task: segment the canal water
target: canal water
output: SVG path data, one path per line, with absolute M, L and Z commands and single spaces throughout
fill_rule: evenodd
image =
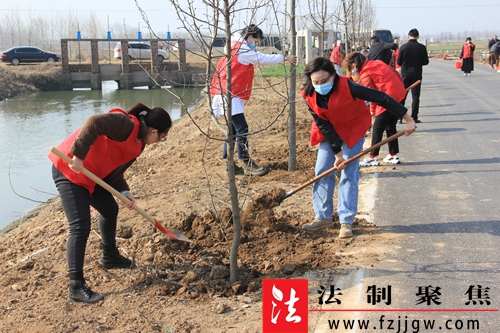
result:
M 23 217 L 42 202 L 58 195 L 51 176 L 51 163 L 46 156 L 50 147 L 57 145 L 81 125 L 92 114 L 105 113 L 116 107 L 127 109 L 138 101 L 150 107 L 162 107 L 168 111 L 173 120 L 178 120 L 186 110 L 181 110 L 178 100 L 174 95 L 181 95 L 189 113 L 203 97 L 200 89 L 147 89 L 117 90 L 117 83 L 105 81 L 102 91 L 79 90 L 56 92 L 45 92 L 17 97 L 0 102 L 0 230 L 13 221 Z

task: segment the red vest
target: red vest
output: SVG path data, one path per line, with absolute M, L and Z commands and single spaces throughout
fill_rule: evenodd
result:
M 371 116 L 369 110 L 364 101 L 358 98 L 354 99 L 351 94 L 348 84 L 348 79 L 344 76 L 339 76 L 339 80 L 334 88 L 334 92 L 330 96 L 328 104 L 328 109 L 321 108 L 316 103 L 316 91 L 313 92 L 312 96 L 305 96 L 305 91 L 301 89 L 301 93 L 310 108 L 321 118 L 328 121 L 333 127 L 340 138 L 351 148 L 364 136 L 371 125 Z M 310 141 L 311 146 L 317 145 L 325 139 L 313 120 Z
M 370 76 L 376 89 L 381 91 L 389 95 L 397 101 L 400 102 L 406 97 L 406 90 L 402 81 L 394 70 L 390 66 L 379 60 L 366 60 L 359 74 L 365 73 Z M 376 105 L 375 112 L 375 117 L 387 110 L 379 105 Z
M 243 100 L 249 100 L 253 84 L 254 74 L 254 64 L 244 65 L 238 62 L 238 54 L 240 51 L 240 47 L 244 43 L 240 42 L 235 44 L 234 44 L 231 50 L 231 85 L 232 95 Z M 226 67 L 227 61 L 225 56 L 223 56 L 217 65 L 217 67 L 213 77 L 210 90 L 210 94 L 214 95 L 226 93 L 226 82 L 227 76 Z M 253 52 L 252 50 L 247 52 Z
M 83 162 L 85 168 L 101 179 L 105 178 L 109 174 L 118 167 L 132 160 L 140 155 L 142 151 L 142 140 L 138 139 L 140 124 L 139 120 L 134 116 L 129 115 L 124 111 L 120 109 L 114 109 L 109 112 L 121 112 L 128 115 L 134 123 L 134 128 L 130 136 L 124 142 L 118 142 L 111 139 L 104 135 L 100 135 L 91 146 L 89 151 Z M 49 153 L 48 156 L 58 170 L 73 183 L 85 187 L 92 195 L 96 183 L 81 173 L 77 173 L 70 169 L 68 164 L 53 153 Z M 80 132 L 80 127 L 61 143 L 57 148 L 58 150 L 72 158 L 73 154 L 69 153 L 70 148 Z
M 465 43 L 462 48 L 462 57 L 463 59 L 468 58 L 473 58 L 474 56 L 474 52 L 473 54 L 472 48 L 474 45 L 472 42 L 469 46 L 469 44 Z

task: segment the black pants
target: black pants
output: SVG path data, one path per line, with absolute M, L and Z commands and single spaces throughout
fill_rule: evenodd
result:
M 233 130 L 233 134 L 240 135 L 236 138 L 237 144 L 238 158 L 241 160 L 246 161 L 250 158 L 248 150 L 248 137 L 244 134 L 248 134 L 248 125 L 245 117 L 243 113 L 240 114 L 232 115 Z M 227 144 L 225 141 L 224 144 L 222 158 L 225 159 L 227 158 Z M 232 145 L 231 149 L 234 149 L 234 145 Z
M 397 133 L 396 125 L 397 125 L 398 118 L 390 112 L 386 110 L 386 111 L 376 116 L 373 124 L 372 133 L 372 139 L 371 144 L 372 146 L 382 141 L 384 130 L 389 137 Z M 394 155 L 399 153 L 399 149 L 398 140 L 396 139 L 388 143 L 388 147 L 390 155 Z M 369 153 L 374 156 L 379 156 L 380 146 Z
M 419 119 L 418 118 L 419 108 L 421 88 L 421 83 L 415 87 L 411 89 L 412 100 L 411 111 L 411 117 L 415 120 Z M 405 75 L 404 77 L 403 75 L 403 80 L 405 88 L 407 88 L 417 81 L 422 79 L 422 75 Z M 406 97 L 401 103 L 404 105 L 405 103 Z
M 94 207 L 100 214 L 99 224 L 102 246 L 109 247 L 115 246 L 116 242 L 116 230 L 118 210 L 118 204 L 112 195 L 106 190 L 97 184 L 91 197 L 89 192 L 85 187 L 75 184 L 70 181 L 57 169 L 53 165 L 52 170 L 53 178 L 61 198 L 62 205 L 69 223 L 69 236 L 67 242 L 67 249 L 68 271 L 70 280 L 78 280 L 83 279 L 83 268 L 86 245 L 91 228 L 91 221 L 90 206 Z

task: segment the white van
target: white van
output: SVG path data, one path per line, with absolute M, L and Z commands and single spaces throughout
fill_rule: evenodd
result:
M 256 46 L 256 50 L 262 53 L 267 54 L 282 54 L 282 46 L 281 41 L 279 37 L 275 35 L 270 35 L 265 37 L 260 41 L 259 45 Z M 214 43 L 212 50 L 212 56 L 223 56 L 225 49 L 226 37 L 220 35 L 215 38 Z
M 149 43 L 139 42 L 128 42 L 128 52 L 130 60 L 140 59 L 151 60 L 151 47 Z M 169 54 L 167 50 L 158 49 L 158 60 L 160 63 L 164 61 L 169 59 Z M 118 42 L 114 50 L 114 59 L 121 59 L 121 42 Z

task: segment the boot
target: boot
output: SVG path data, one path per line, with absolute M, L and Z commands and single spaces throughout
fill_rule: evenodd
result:
M 68 300 L 76 302 L 81 302 L 91 304 L 101 301 L 105 296 L 94 292 L 86 285 L 85 280 L 70 280 L 70 284 L 68 294 Z
M 264 167 L 257 165 L 253 160 L 249 159 L 249 160 L 244 161 L 245 166 L 244 167 L 244 171 L 245 175 L 251 175 L 260 176 L 264 175 L 267 171 L 268 170 Z
M 239 167 L 234 161 L 234 171 L 235 175 L 243 175 L 244 173 L 244 171 L 242 167 Z M 226 171 L 227 173 L 228 169 L 226 166 Z
M 102 245 L 103 253 L 99 261 L 102 266 L 108 269 L 115 268 L 130 268 L 132 265 L 132 261 L 122 256 L 116 246 L 110 246 L 112 247 Z

